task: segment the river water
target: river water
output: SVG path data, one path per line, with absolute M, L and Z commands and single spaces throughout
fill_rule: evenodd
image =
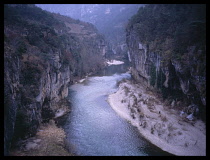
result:
M 96 75 L 88 78 L 82 83 L 72 85 L 69 89 L 69 98 L 72 104 L 71 110 L 72 110 L 63 127 L 67 135 L 67 140 L 70 144 L 70 150 L 77 155 L 86 156 L 142 156 L 155 155 L 159 156 L 166 155 L 170 155 L 157 147 L 153 145 L 146 140 L 139 134 L 138 130 L 125 120 L 118 116 L 115 112 L 109 105 L 107 101 L 108 94 L 112 93 L 117 91 L 117 82 L 123 79 L 128 79 L 131 77 L 130 74 L 126 73 L 126 65 L 118 65 L 116 66 L 110 66 L 102 71 Z

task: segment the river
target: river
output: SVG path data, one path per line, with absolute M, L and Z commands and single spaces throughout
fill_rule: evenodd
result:
M 67 135 L 67 141 L 69 142 L 71 147 L 70 150 L 77 155 L 86 156 L 152 156 L 157 155 L 155 156 L 171 155 L 168 153 L 163 151 L 146 140 L 141 136 L 137 129 L 128 122 L 117 115 L 113 109 L 109 105 L 107 101 L 108 94 L 112 93 L 117 91 L 117 82 L 125 78 L 128 79 L 131 77 L 130 74 L 126 73 L 126 65 L 118 65 L 116 66 L 110 66 L 105 69 L 96 75 L 87 78 L 84 82 L 72 85 L 69 89 L 69 98 L 72 104 L 71 111 L 63 127 Z

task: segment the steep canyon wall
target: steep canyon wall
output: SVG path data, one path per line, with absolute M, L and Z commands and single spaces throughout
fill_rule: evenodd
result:
M 127 26 L 126 32 L 127 32 L 126 40 L 128 47 L 128 56 L 132 67 L 131 68 L 132 74 L 136 81 L 143 84 L 148 87 L 156 88 L 162 93 L 163 97 L 181 107 L 188 106 L 182 109 L 188 114 L 192 114 L 205 120 L 206 114 L 206 40 L 206 25 L 205 27 L 206 20 L 205 5 L 187 4 L 151 4 L 139 9 L 138 13 L 132 17 Z M 182 105 L 180 104 L 180 100 L 185 103 Z
M 106 45 L 104 38 L 100 35 L 92 24 L 83 22 L 57 14 L 53 14 L 42 10 L 34 5 L 4 5 L 4 154 L 8 155 L 11 146 L 11 142 L 26 138 L 34 135 L 42 122 L 47 122 L 55 116 L 56 111 L 60 108 L 65 108 L 68 103 L 65 99 L 68 94 L 68 86 L 77 79 L 90 73 L 98 70 L 104 66 L 104 48 Z

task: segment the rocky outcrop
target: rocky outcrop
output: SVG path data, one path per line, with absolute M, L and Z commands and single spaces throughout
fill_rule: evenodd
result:
M 63 16 L 49 13 L 38 8 L 33 5 L 5 5 L 4 48 L 4 154 L 8 156 L 11 143 L 15 142 L 20 139 L 24 139 L 34 135 L 41 123 L 45 123 L 56 116 L 56 112 L 60 112 L 61 108 L 65 108 L 66 100 L 64 100 L 68 95 L 68 86 L 73 83 L 76 79 L 80 78 L 91 72 L 96 71 L 101 68 L 104 54 L 101 45 L 106 43 L 103 38 L 97 31 L 93 25 Z
M 178 6 L 168 5 L 147 5 L 144 9 L 140 9 L 137 15 L 134 16 L 129 23 L 127 27 L 127 35 L 126 39 L 128 47 L 128 55 L 132 68 L 130 69 L 135 80 L 149 87 L 153 87 L 161 91 L 163 97 L 175 102 L 176 103 L 181 103 L 178 101 L 183 101 L 185 102 L 182 107 L 191 105 L 196 106 L 198 112 L 192 114 L 205 120 L 206 100 L 206 80 L 205 65 L 206 67 L 205 56 L 206 52 L 205 45 L 205 29 L 203 16 L 199 10 L 205 10 L 204 5 L 193 6 L 182 5 Z M 178 11 L 177 7 L 181 8 L 183 14 L 182 17 L 188 18 L 189 23 L 187 26 L 184 21 L 177 23 L 176 19 L 169 19 L 168 17 L 174 14 L 171 10 L 170 7 Z M 200 29 L 191 27 L 189 24 L 194 23 L 194 19 L 198 14 L 200 19 L 199 23 Z M 165 22 L 169 22 L 161 26 L 162 22 L 156 20 L 160 13 L 160 21 L 164 16 Z M 170 37 L 171 32 L 174 28 L 180 35 L 174 33 L 174 38 Z M 187 14 L 187 10 L 194 13 L 194 18 Z M 182 28 L 182 32 L 178 32 L 179 27 L 186 25 L 186 28 Z M 199 38 L 199 42 L 189 41 L 194 38 Z M 188 30 L 193 30 L 194 36 L 192 33 L 188 34 Z M 155 15 L 154 20 L 146 18 L 150 17 Z M 161 33 L 161 27 L 166 27 Z M 188 39 L 185 44 L 179 44 Z M 145 24 L 147 24 L 147 28 L 143 28 Z M 177 18 L 181 18 L 178 13 Z M 154 21 L 158 22 L 154 26 Z M 172 25 L 176 23 L 176 28 Z M 166 11 L 168 15 L 165 18 Z M 183 110 L 187 111 L 187 107 Z M 145 33 L 142 29 L 145 29 Z M 199 31 L 200 35 L 197 34 Z

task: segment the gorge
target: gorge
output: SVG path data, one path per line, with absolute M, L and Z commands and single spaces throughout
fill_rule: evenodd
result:
M 165 155 L 195 155 L 202 156 L 206 155 L 206 4 L 159 4 L 117 5 L 105 4 L 83 5 L 67 9 L 68 16 L 64 16 L 62 12 L 53 13 L 40 9 L 40 7 L 44 9 L 45 5 L 23 4 L 4 4 L 4 155 L 82 155 Z M 44 138 L 54 134 L 53 143 Z M 56 5 L 52 5 L 51 10 L 56 10 Z M 80 19 L 69 18 L 73 15 Z M 106 21 L 101 21 L 101 17 L 105 17 Z M 14 149 L 23 150 L 17 153 Z

